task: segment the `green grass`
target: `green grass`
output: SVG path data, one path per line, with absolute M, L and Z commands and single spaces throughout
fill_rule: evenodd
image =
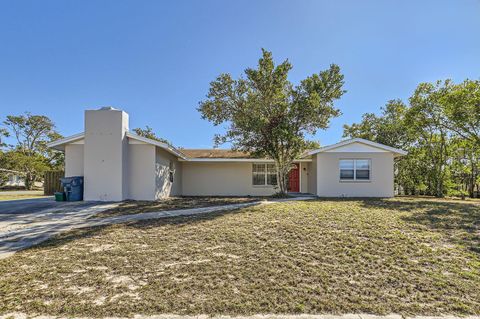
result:
M 120 316 L 169 313 L 192 314 L 325 313 L 370 313 L 379 314 L 398 313 L 410 315 L 466 314 L 480 314 L 480 235 L 479 231 L 480 207 L 478 202 L 402 198 L 387 200 L 320 200 L 263 205 L 230 212 L 140 222 L 72 231 L 61 235 L 41 245 L 0 261 L 0 313 L 19 312 L 68 316 Z
M 13 191 L 11 192 L 0 194 L 0 201 L 15 200 L 28 199 L 37 198 L 48 197 L 43 195 L 43 191 L 38 191 L 38 194 L 33 193 L 31 194 L 15 194 L 15 192 Z

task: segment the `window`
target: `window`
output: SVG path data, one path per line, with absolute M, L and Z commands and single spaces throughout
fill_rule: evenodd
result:
M 277 178 L 275 166 L 274 164 L 260 163 L 253 163 L 252 166 L 252 182 L 254 186 L 277 185 Z
M 355 160 L 355 179 L 358 180 L 370 180 L 370 160 L 364 159 L 360 160 Z
M 340 160 L 340 179 L 343 180 L 354 180 L 354 160 Z
M 276 185 L 277 183 L 277 173 L 274 164 L 267 164 L 267 185 Z
M 370 175 L 371 167 L 369 159 L 343 159 L 339 161 L 340 173 L 340 180 L 349 181 L 349 180 L 354 181 L 362 181 L 362 180 L 366 181 L 370 180 Z
M 265 185 L 265 164 L 253 164 L 252 167 L 252 171 L 253 185 Z

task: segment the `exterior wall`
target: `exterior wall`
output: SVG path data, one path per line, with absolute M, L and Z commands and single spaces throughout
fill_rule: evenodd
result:
M 355 153 L 349 152 L 324 152 L 316 155 L 317 159 L 316 161 L 318 169 L 317 180 L 317 195 L 323 197 L 394 197 L 394 189 L 393 154 L 389 152 L 359 152 Z M 339 159 L 371 159 L 371 172 L 370 181 L 340 181 L 339 172 Z
M 313 155 L 312 158 L 312 162 L 307 163 L 307 170 L 308 182 L 307 180 L 308 186 L 308 192 L 312 194 L 316 194 L 317 192 L 317 155 Z
M 171 196 L 182 196 L 183 194 L 183 178 L 182 180 L 183 174 L 183 163 L 179 162 L 177 158 L 175 158 L 174 163 L 174 182 L 172 188 Z
M 155 199 L 165 198 L 165 197 L 182 195 L 182 166 L 175 156 L 162 149 L 158 148 L 157 147 L 155 157 L 155 170 L 154 174 L 155 180 Z M 172 168 L 174 173 L 173 178 L 173 184 L 169 178 L 170 172 L 170 168 Z
M 16 187 L 21 187 L 25 186 L 24 178 L 23 177 L 19 175 L 11 174 L 12 175 L 8 175 L 8 179 L 3 186 Z M 34 181 L 34 186 L 39 187 L 43 187 L 43 182 Z
M 25 186 L 24 179 L 23 177 L 15 174 L 8 174 L 8 179 L 5 183 L 4 186 Z
M 155 200 L 155 146 L 146 144 L 129 144 L 128 147 L 128 199 L 139 200 Z
M 113 201 L 120 201 L 126 198 L 128 194 L 128 183 L 126 175 L 128 167 L 125 159 L 128 146 L 127 143 L 126 131 L 128 130 L 128 114 L 122 111 L 116 110 L 104 110 L 87 110 L 85 113 L 85 133 L 84 156 L 84 175 L 85 185 L 84 200 L 90 200 Z
M 308 163 L 301 162 L 300 165 L 300 180 L 301 178 L 300 191 L 302 193 L 307 193 L 309 192 L 308 187 Z
M 65 147 L 65 176 L 69 177 L 70 176 L 84 176 L 84 145 L 80 144 L 67 144 Z
M 183 188 L 182 194 L 186 196 L 206 196 L 210 195 L 225 196 L 267 196 L 275 193 L 275 189 L 271 186 L 252 186 L 252 163 L 232 162 L 218 162 L 214 163 L 202 162 L 182 162 L 182 182 Z

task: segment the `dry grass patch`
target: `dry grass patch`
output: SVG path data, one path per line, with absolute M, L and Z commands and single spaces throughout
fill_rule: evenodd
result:
M 199 197 L 191 196 L 193 197 L 172 197 L 154 201 L 134 201 L 132 200 L 124 202 L 117 207 L 102 212 L 92 217 L 108 217 L 141 213 L 150 212 L 155 212 L 167 210 L 173 210 L 204 207 L 253 202 L 265 199 L 266 198 L 259 197 Z
M 389 200 L 321 200 L 263 205 L 231 212 L 148 221 L 78 230 L 63 234 L 41 245 L 0 261 L 0 313 L 19 311 L 24 313 L 76 316 L 119 316 L 168 313 L 188 314 L 327 313 L 480 314 L 480 272 L 479 229 L 480 209 L 479 204 L 406 198 Z
M 43 195 L 43 191 L 33 191 L 28 193 L 24 193 L 20 191 L 19 193 L 14 192 L 16 191 L 13 191 L 9 192 L 0 192 L 0 201 L 14 200 L 29 199 L 35 198 L 48 197 Z

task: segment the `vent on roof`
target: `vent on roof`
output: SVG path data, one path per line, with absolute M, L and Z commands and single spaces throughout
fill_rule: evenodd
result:
M 106 107 L 102 107 L 98 110 L 118 110 L 113 107 L 109 106 L 108 106 L 104 106 Z

